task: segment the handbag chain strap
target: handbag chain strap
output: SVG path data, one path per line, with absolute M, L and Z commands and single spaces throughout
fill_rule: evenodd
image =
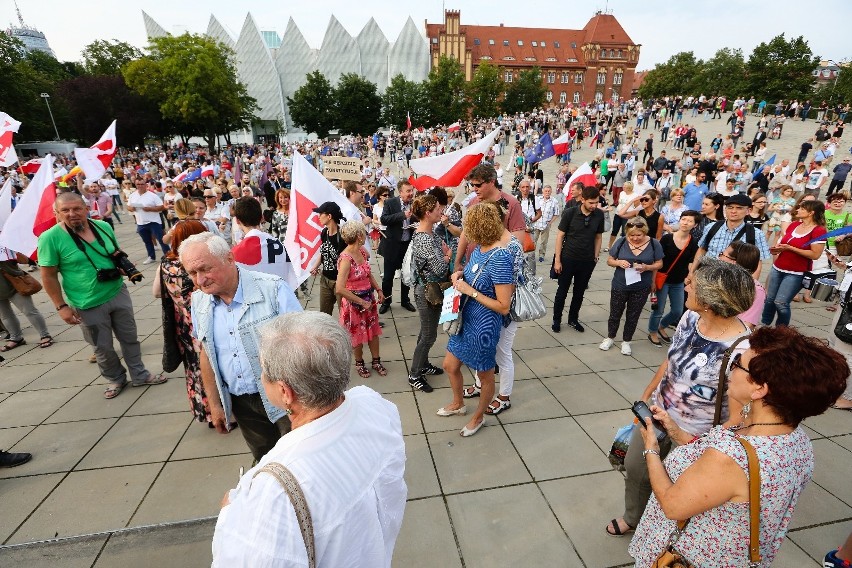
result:
M 273 475 L 287 494 L 294 508 L 307 553 L 309 568 L 316 568 L 316 554 L 313 525 L 310 511 L 303 492 L 294 475 L 284 466 L 277 462 L 270 462 L 255 473 L 254 477 L 264 472 Z

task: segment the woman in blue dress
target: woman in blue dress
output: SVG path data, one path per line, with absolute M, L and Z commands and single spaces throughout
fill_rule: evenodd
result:
M 467 411 L 463 398 L 463 379 L 460 365 L 465 365 L 477 372 L 481 382 L 481 394 L 478 407 L 460 434 L 465 437 L 474 435 L 483 425 L 486 408 L 494 396 L 495 384 L 494 370 L 496 349 L 503 323 L 503 317 L 509 312 L 515 286 L 514 263 L 512 254 L 507 248 L 500 246 L 500 240 L 504 232 L 504 226 L 498 206 L 492 203 L 480 203 L 469 209 L 464 221 L 463 229 L 468 241 L 477 244 L 463 272 L 456 272 L 451 277 L 454 288 L 462 294 L 462 329 L 460 334 L 450 337 L 444 362 L 444 368 L 449 377 L 453 395 L 452 403 L 438 410 L 437 414 L 441 416 L 465 415 Z

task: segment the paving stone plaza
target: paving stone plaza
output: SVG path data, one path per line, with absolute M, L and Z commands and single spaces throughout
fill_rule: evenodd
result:
M 413 392 L 405 380 L 419 327 L 419 317 L 395 306 L 386 316 L 380 355 L 391 373 L 364 381 L 352 370 L 352 385 L 366 383 L 399 407 L 406 441 L 408 500 L 393 566 L 477 567 L 482 566 L 611 567 L 632 565 L 625 540 L 606 536 L 603 526 L 623 511 L 623 474 L 612 470 L 606 456 L 617 429 L 632 419 L 629 406 L 640 394 L 666 353 L 643 338 L 648 313 L 641 318 L 631 357 L 597 349 L 606 329 L 612 271 L 601 257 L 579 318 L 587 327 L 582 335 L 565 326 L 559 335 L 550 331 L 550 314 L 539 321 L 522 323 L 515 341 L 516 382 L 511 409 L 494 418 L 474 437 L 462 439 L 457 432 L 469 418 L 435 416 L 435 410 L 451 400 L 446 375 L 429 378 L 435 393 Z M 239 467 L 249 468 L 252 460 L 239 431 L 223 436 L 191 419 L 182 368 L 163 386 L 127 389 L 113 400 L 103 400 L 103 381 L 79 330 L 63 324 L 43 292 L 35 298 L 57 343 L 49 349 L 36 348 L 37 334 L 29 326 L 24 331 L 28 344 L 7 354 L 0 372 L 0 448 L 33 453 L 33 460 L 18 468 L 0 470 L 0 544 L 0 566 L 56 567 L 210 566 L 213 526 L 223 492 L 236 484 Z M 832 409 L 803 423 L 814 444 L 816 472 L 797 507 L 787 539 L 773 566 L 785 568 L 819 566 L 825 552 L 840 545 L 852 529 L 852 413 Z M 155 265 L 141 266 L 145 250 L 126 214 L 117 229 L 118 239 L 147 277 L 140 286 L 130 285 L 145 362 L 150 370 L 159 371 L 162 349 L 160 300 L 152 298 L 150 285 Z M 831 318 L 823 303 L 793 304 L 793 324 L 809 334 L 825 338 Z M 787 122 L 781 140 L 769 140 L 769 153 L 794 159 L 803 140 L 815 133 L 816 123 Z M 697 118 L 698 135 L 705 144 L 725 128 L 724 119 L 705 123 Z M 440 366 L 448 337 L 441 331 L 430 361 Z M 552 158 L 543 164 L 547 183 L 554 184 L 556 165 Z M 556 282 L 545 280 L 544 296 L 551 307 Z M 592 151 L 585 147 L 574 155 L 574 164 L 591 158 Z M 746 141 L 754 134 L 754 118 L 747 123 Z M 58 542 L 15 546 L 58 537 Z M 305 309 L 317 309 L 317 293 Z M 849 135 L 840 147 L 848 151 Z

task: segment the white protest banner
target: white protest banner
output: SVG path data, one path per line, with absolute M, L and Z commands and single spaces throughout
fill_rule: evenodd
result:
M 326 156 L 322 158 L 324 170 L 323 175 L 328 179 L 333 179 L 361 181 L 362 177 L 360 168 L 361 164 L 360 160 L 356 158 L 333 156 Z

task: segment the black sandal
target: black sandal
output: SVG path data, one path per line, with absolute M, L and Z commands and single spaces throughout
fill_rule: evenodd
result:
M 8 339 L 6 344 L 1 348 L 0 347 L 0 352 L 7 352 L 17 348 L 22 345 L 26 345 L 26 341 L 23 338 L 19 340 L 14 340 Z

